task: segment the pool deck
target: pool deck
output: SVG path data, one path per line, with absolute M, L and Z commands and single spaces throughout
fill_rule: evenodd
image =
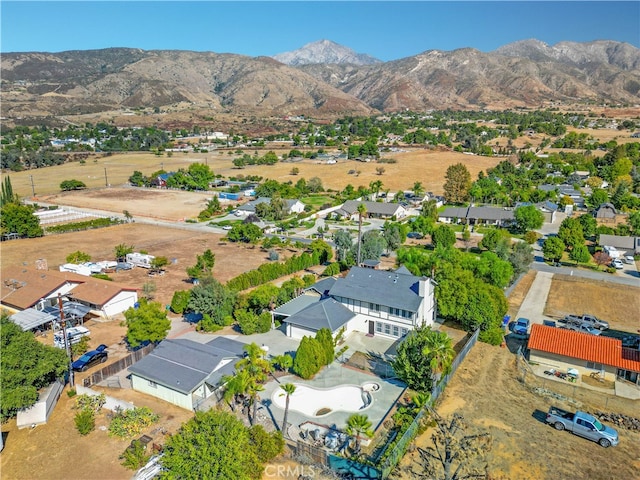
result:
M 288 423 L 293 427 L 292 431 L 301 424 L 308 421 L 340 429 L 345 429 L 347 418 L 354 413 L 361 413 L 367 416 L 376 430 L 405 388 L 405 384 L 395 379 L 388 380 L 344 366 L 338 362 L 333 362 L 332 364 L 324 368 L 312 380 L 303 380 L 295 375 L 280 377 L 279 382 L 273 379 L 265 385 L 265 390 L 260 393 L 264 412 L 280 429 L 284 415 L 284 410 L 273 403 L 271 399 L 276 390 L 282 391 L 278 385 L 288 383 L 301 384 L 316 388 L 327 389 L 341 385 L 355 385 L 360 386 L 366 383 L 374 382 L 380 384 L 380 390 L 371 393 L 372 399 L 370 406 L 360 412 L 335 412 L 319 417 L 311 417 L 290 409 L 288 416 Z M 327 407 L 331 408 L 330 401 Z

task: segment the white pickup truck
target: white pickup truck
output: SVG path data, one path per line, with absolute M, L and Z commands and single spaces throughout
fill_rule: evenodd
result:
M 546 417 L 546 422 L 552 425 L 557 430 L 568 430 L 575 434 L 596 442 L 601 446 L 605 448 L 619 444 L 619 440 L 617 431 L 610 427 L 604 425 L 594 417 L 584 412 L 578 411 L 573 413 L 551 406 Z

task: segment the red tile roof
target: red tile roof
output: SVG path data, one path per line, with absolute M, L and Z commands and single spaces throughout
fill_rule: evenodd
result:
M 624 358 L 621 340 L 558 328 L 535 324 L 531 328 L 531 333 L 528 345 L 529 350 L 536 350 L 616 367 L 629 370 L 640 372 L 640 356 L 629 354 L 626 348 Z

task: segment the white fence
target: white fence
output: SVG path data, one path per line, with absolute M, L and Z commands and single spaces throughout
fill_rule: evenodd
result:
M 105 218 L 107 215 L 96 214 L 84 212 L 68 208 L 58 208 L 60 209 L 39 211 L 35 212 L 35 215 L 40 219 L 40 225 L 44 225 L 56 223 L 68 223 L 76 220 L 80 220 L 86 218 Z

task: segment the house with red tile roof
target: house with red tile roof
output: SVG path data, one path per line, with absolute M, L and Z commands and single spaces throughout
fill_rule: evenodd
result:
M 532 325 L 528 346 L 530 353 L 530 361 L 552 368 L 563 370 L 570 368 L 577 369 L 581 375 L 588 375 L 595 371 L 600 373 L 605 379 L 614 381 L 618 379 L 623 379 L 633 383 L 640 384 L 640 350 L 622 347 L 622 341 L 618 339 L 541 325 Z
M 57 306 L 59 295 L 65 299 L 80 303 L 89 307 L 94 316 L 110 317 L 124 311 L 133 306 L 138 301 L 137 288 L 125 286 L 110 281 L 84 276 L 69 272 L 61 272 L 50 270 L 37 270 L 24 267 L 9 267 L 2 270 L 2 282 L 0 286 L 0 301 L 2 308 L 12 313 L 22 311 L 31 308 L 42 310 L 47 307 Z

